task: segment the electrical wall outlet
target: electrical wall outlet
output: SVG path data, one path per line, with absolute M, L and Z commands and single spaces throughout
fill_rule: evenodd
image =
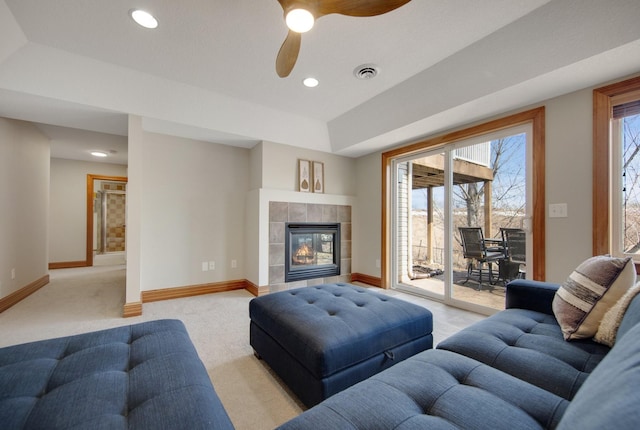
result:
M 11 278 L 13 281 L 16 277 L 16 272 L 15 268 L 12 268 L 11 271 Z
M 215 270 L 215 261 L 209 261 L 208 267 L 209 265 L 209 270 Z
M 381 267 L 381 263 L 380 259 L 376 259 L 375 262 L 375 264 L 376 268 L 380 268 Z
M 235 260 L 231 260 L 231 268 L 237 268 L 237 260 L 233 259 Z
M 209 267 L 208 262 L 204 261 L 202 263 L 202 271 L 206 271 L 210 270 L 207 268 Z

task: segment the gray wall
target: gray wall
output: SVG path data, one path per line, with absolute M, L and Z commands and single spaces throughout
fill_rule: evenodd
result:
M 142 172 L 140 195 L 131 195 L 130 188 L 129 199 L 138 198 L 141 204 L 140 257 L 140 291 L 240 279 L 244 278 L 244 238 L 245 197 L 249 189 L 249 150 L 233 147 L 151 133 L 143 132 L 141 166 L 129 165 L 130 169 L 141 168 Z M 203 261 L 215 261 L 215 270 L 202 271 Z M 236 260 L 237 267 L 231 268 L 231 260 Z
M 51 158 L 50 177 L 50 201 L 49 262 L 63 262 L 84 261 L 86 257 L 86 200 L 87 174 L 127 177 L 127 166 L 113 164 Z
M 48 139 L 31 123 L 0 118 L 0 299 L 48 274 L 48 238 L 49 188 L 49 167 L 50 149 Z M 10 276 L 13 268 L 16 277 Z

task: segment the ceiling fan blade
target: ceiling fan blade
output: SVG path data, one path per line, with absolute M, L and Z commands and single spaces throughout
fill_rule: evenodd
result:
M 334 13 L 344 15 L 358 17 L 367 17 L 381 15 L 396 9 L 410 2 L 412 0 L 321 0 L 316 3 L 314 15 L 316 19 L 321 16 Z M 288 2 L 284 1 L 280 4 Z
M 282 78 L 287 77 L 291 72 L 297 60 L 299 54 L 301 42 L 301 34 L 290 30 L 278 53 L 276 61 L 276 73 Z
M 350 16 L 359 17 L 367 17 L 381 15 L 396 9 L 410 2 L 412 0 L 278 0 L 286 14 L 292 8 L 300 7 L 309 10 L 317 20 L 322 16 L 334 13 Z
M 316 20 L 323 16 L 334 13 L 348 16 L 359 17 L 367 17 L 381 15 L 396 9 L 410 2 L 412 0 L 278 0 L 286 16 L 291 9 L 299 7 L 303 8 L 312 13 Z M 291 72 L 297 60 L 299 54 L 301 42 L 301 34 L 290 30 L 278 54 L 276 61 L 276 72 L 281 77 L 287 77 Z

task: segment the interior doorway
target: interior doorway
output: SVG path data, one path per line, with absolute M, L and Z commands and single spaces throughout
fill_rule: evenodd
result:
M 121 177 L 87 174 L 87 223 L 86 236 L 87 240 L 86 251 L 87 266 L 102 265 L 118 265 L 125 264 L 126 258 L 126 193 L 127 177 Z

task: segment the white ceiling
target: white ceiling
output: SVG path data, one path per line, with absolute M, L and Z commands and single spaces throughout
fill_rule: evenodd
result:
M 81 133 L 63 132 L 61 126 L 126 137 L 128 114 L 142 115 L 145 130 L 250 148 L 264 140 L 356 157 L 592 85 L 640 71 L 640 0 L 415 0 L 394 11 L 378 17 L 360 18 L 331 15 L 321 18 L 310 32 L 303 35 L 300 57 L 289 78 L 280 79 L 275 72 L 275 57 L 287 32 L 277 0 L 0 0 L 0 116 L 58 126 L 41 128 L 53 141 L 52 152 L 62 145 L 68 151 L 83 140 Z M 152 12 L 161 23 L 155 31 L 138 27 L 127 14 L 135 6 Z M 375 63 L 381 71 L 375 79 L 362 81 L 353 77 L 353 70 L 363 63 Z M 309 75 L 320 79 L 320 85 L 312 90 L 302 86 L 301 80 Z

